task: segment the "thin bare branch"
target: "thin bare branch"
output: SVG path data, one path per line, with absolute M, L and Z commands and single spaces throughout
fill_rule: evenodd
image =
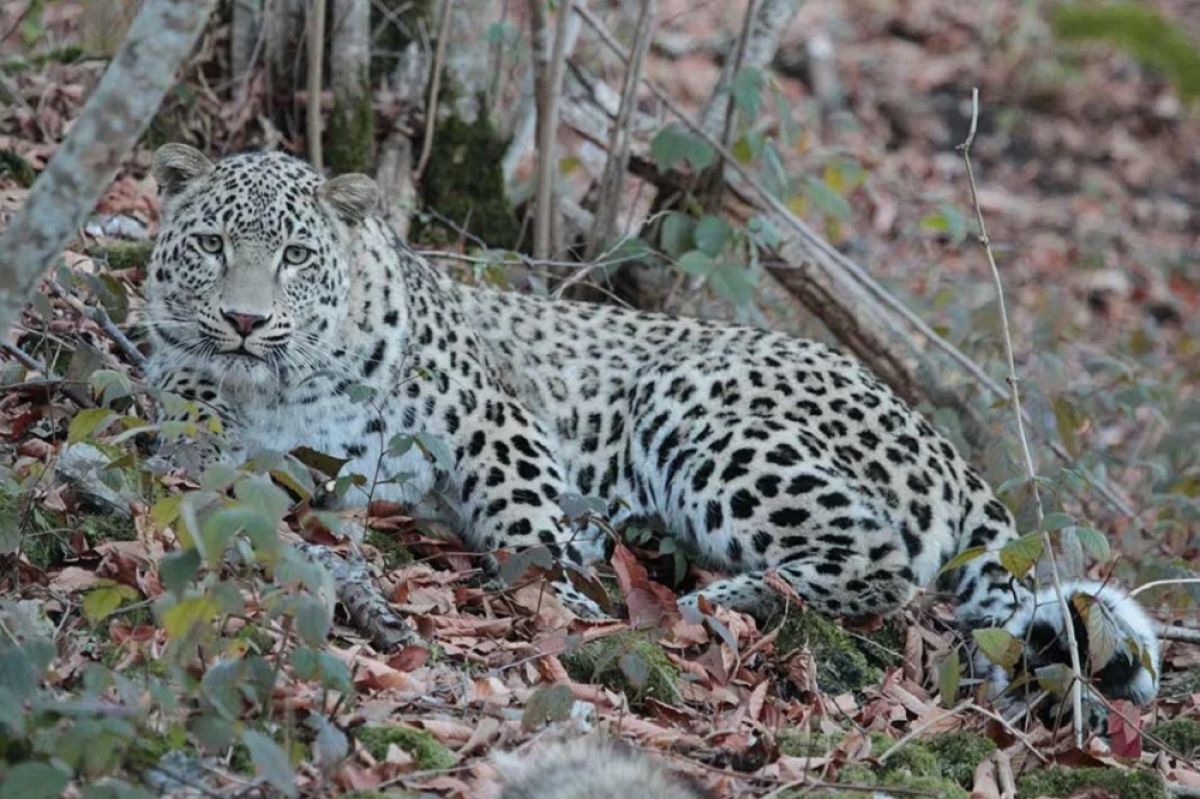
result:
M 449 31 L 449 26 L 454 0 L 442 0 L 439 16 L 435 54 L 430 76 L 430 85 L 425 112 L 425 126 L 421 152 L 413 178 L 413 182 L 419 182 L 431 154 L 437 117 L 441 75 L 443 68 Z
M 310 162 L 317 171 L 323 170 L 323 154 L 321 138 L 321 104 L 326 0 L 310 0 L 307 35 L 306 114 L 306 135 Z
M 979 241 L 988 261 L 996 291 L 1008 372 L 1008 382 L 1026 474 L 1030 485 L 1045 551 L 1048 555 L 1051 577 L 1067 637 L 1071 668 L 1074 672 L 1071 691 L 1072 699 L 1073 725 L 1077 745 L 1083 746 L 1085 727 L 1082 708 L 1083 676 L 1074 625 L 1065 621 L 1071 619 L 1070 609 L 1063 586 L 1049 533 L 1042 524 L 1044 513 L 1033 456 L 1025 431 L 1013 345 L 1001 275 L 993 254 L 979 200 L 970 152 L 977 130 L 979 103 L 978 87 L 972 90 L 972 114 L 970 128 L 966 139 L 959 147 L 962 153 L 979 231 Z
M 540 82 L 538 117 L 538 164 L 534 227 L 534 257 L 541 259 L 549 258 L 554 240 L 554 191 L 557 178 L 557 126 L 567 51 L 568 25 L 575 0 L 563 0 L 557 12 L 552 54 Z M 532 0 L 531 6 L 538 7 L 545 0 Z
M 627 64 L 617 118 L 612 128 L 605 167 L 600 186 L 588 251 L 589 259 L 606 244 L 612 235 L 620 203 L 628 161 L 632 126 L 636 104 L 636 96 L 645 56 L 653 36 L 658 0 L 643 0 L 639 15 L 632 53 Z

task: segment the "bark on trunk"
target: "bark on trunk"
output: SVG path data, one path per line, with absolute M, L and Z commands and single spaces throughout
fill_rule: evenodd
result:
M 148 0 L 135 20 L 126 39 L 58 151 L 33 186 L 30 195 L 0 239 L 0 329 L 7 332 L 44 273 L 89 214 L 152 117 L 175 78 L 176 71 L 190 53 L 209 16 L 216 0 Z
M 327 128 L 326 160 L 334 173 L 372 172 L 375 160 L 375 116 L 372 101 L 370 77 L 371 0 L 334 0 L 329 59 L 330 82 L 334 97 L 334 106 Z

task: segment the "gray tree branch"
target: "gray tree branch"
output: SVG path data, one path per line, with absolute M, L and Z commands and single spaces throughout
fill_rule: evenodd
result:
M 154 114 L 202 30 L 216 0 L 147 0 L 134 22 L 125 41 L 60 148 L 35 183 L 26 202 L 0 238 L 0 330 L 8 331 L 41 277 L 92 210 Z

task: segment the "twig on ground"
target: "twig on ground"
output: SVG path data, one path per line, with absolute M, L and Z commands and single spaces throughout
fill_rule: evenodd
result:
M 116 344 L 122 353 L 143 375 L 146 371 L 147 359 L 120 329 L 98 302 L 93 305 L 87 305 L 55 280 L 49 280 L 47 283 L 52 292 L 66 303 L 76 314 L 93 322 Z
M 321 138 L 321 102 L 326 0 L 310 0 L 307 35 L 306 114 L 306 135 L 310 163 L 319 172 L 323 170 L 323 154 Z
M 1003 750 L 997 749 L 993 754 L 993 758 L 996 764 L 997 779 L 1001 794 L 1001 799 L 1015 799 L 1016 793 L 1015 779 L 1013 774 L 1010 760 Z
M 636 97 L 645 56 L 652 38 L 657 10 L 657 0 L 643 0 L 639 15 L 632 53 L 627 63 L 617 118 L 612 128 L 608 150 L 608 155 L 600 185 L 588 250 L 589 261 L 612 235 L 620 203 L 628 161 L 632 125 L 636 106 Z
M 979 242 L 985 253 L 995 285 L 1008 373 L 1008 382 L 1026 474 L 1030 484 L 1044 549 L 1048 556 L 1051 577 L 1064 623 L 1073 675 L 1071 692 L 1072 698 L 1073 726 L 1078 747 L 1083 745 L 1085 730 L 1082 705 L 1083 675 L 1074 625 L 1066 622 L 1071 616 L 1049 533 L 1042 524 L 1044 513 L 1032 452 L 1025 432 L 1014 352 L 1001 275 L 994 257 L 981 208 L 970 153 L 977 129 L 979 106 L 979 89 L 972 89 L 972 112 L 970 128 L 966 139 L 958 148 L 962 152 L 972 200 L 979 229 Z
M 395 613 L 376 587 L 365 562 L 360 555 L 350 553 L 343 559 L 327 546 L 305 543 L 298 548 L 311 559 L 322 564 L 329 572 L 335 583 L 337 595 L 357 627 L 369 635 L 376 650 L 385 653 L 394 651 L 401 646 L 422 643 L 420 636 L 414 631 Z
M 443 0 L 439 14 L 436 45 L 434 58 L 430 71 L 430 84 L 425 111 L 425 126 L 421 152 L 413 178 L 413 183 L 419 183 L 431 153 L 437 116 L 440 89 L 441 75 L 443 69 L 451 16 L 454 0 Z
M 80 391 L 77 387 L 54 372 L 49 366 L 15 346 L 4 341 L 1 348 L 27 369 L 39 372 L 47 378 L 47 389 L 51 391 L 54 387 L 60 390 L 80 408 L 93 408 L 95 404 L 85 391 Z
M 1200 629 L 1187 628 L 1175 625 L 1164 624 L 1160 624 L 1156 626 L 1156 634 L 1160 639 L 1171 640 L 1188 643 L 1196 644 L 1200 644 Z
M 567 28 L 574 4 L 574 0 L 563 0 L 557 12 L 552 54 L 539 81 L 537 130 L 538 136 L 538 163 L 534 226 L 534 257 L 542 259 L 550 257 L 554 239 L 554 193 L 557 176 L 557 127 L 567 51 Z M 540 33 L 544 38 L 548 33 L 543 11 L 534 13 L 535 18 L 541 13 L 543 25 Z M 541 6 L 543 0 L 532 0 L 531 7 Z

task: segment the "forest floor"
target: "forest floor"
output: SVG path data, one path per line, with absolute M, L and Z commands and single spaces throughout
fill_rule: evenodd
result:
M 1004 380 L 994 289 L 975 236 L 959 145 L 967 135 L 970 87 L 979 86 L 983 104 L 975 156 L 988 228 L 1001 262 L 1040 469 L 1054 487 L 1054 509 L 1104 532 L 1112 553 L 1086 572 L 1133 586 L 1194 575 L 1200 554 L 1200 151 L 1200 116 L 1162 79 L 1111 48 L 1074 48 L 1057 41 L 1029 3 L 1012 1 L 864 3 L 807 0 L 776 57 L 775 78 L 800 134 L 784 159 L 789 172 L 839 184 L 839 165 L 854 162 L 866 176 L 844 190 L 847 216 L 802 209 L 833 243 L 869 268 L 929 323 Z M 396 790 L 481 798 L 498 795 L 494 750 L 536 751 L 548 720 L 602 728 L 725 796 L 852 796 L 873 785 L 898 796 L 979 797 L 1200 795 L 1200 645 L 1166 642 L 1160 696 L 1145 708 L 1122 705 L 1083 746 L 1030 720 L 1004 721 L 957 676 L 960 647 L 949 605 L 931 594 L 895 619 L 835 624 L 802 612 L 770 627 L 723 609 L 709 628 L 672 617 L 671 554 L 651 553 L 635 535 L 606 568 L 631 621 L 579 620 L 533 579 L 497 591 L 478 585 L 475 565 L 438 531 L 419 529 L 397 508 L 376 505 L 356 518 L 368 528 L 364 548 L 383 594 L 431 645 L 382 653 L 338 616 L 324 651 L 344 666 L 354 690 L 334 690 L 299 673 L 292 630 L 253 601 L 223 620 L 254 632 L 220 639 L 261 655 L 276 671 L 266 697 L 245 696 L 234 718 L 271 730 L 307 795 Z M 46 288 L 9 339 L 0 385 L 0 525 L 4 627 L 50 622 L 55 651 L 44 684 L 58 698 L 87 694 L 97 663 L 113 681 L 96 695 L 129 697 L 117 683 L 175 691 L 181 707 L 142 721 L 162 732 L 162 751 L 196 748 L 189 716 L 218 703 L 170 645 L 171 633 L 150 608 L 167 590 L 160 563 L 181 546 L 178 497 L 199 487 L 178 475 L 150 476 L 105 405 L 136 414 L 137 370 L 120 346 L 85 310 L 96 301 L 136 339 L 143 269 L 159 211 L 146 146 L 132 156 L 56 274 L 70 297 Z M 12 32 L 0 47 L 0 227 L 15 212 L 82 107 L 106 63 L 41 44 L 23 49 Z M 662 1 L 663 28 L 646 73 L 689 109 L 703 107 L 720 67 L 715 54 L 741 18 L 737 7 Z M 216 152 L 241 139 L 255 109 L 230 106 L 218 87 L 187 85 L 188 124 Z M 202 783 L 243 796 L 269 775 L 270 759 L 239 744 L 208 753 Z M 113 460 L 103 471 L 110 512 L 102 512 L 54 467 L 67 442 L 91 441 Z M 982 408 L 997 443 L 980 458 L 997 486 L 1022 474 L 1008 408 Z M 1196 627 L 1200 590 L 1174 583 L 1139 596 L 1158 621 Z M 822 100 L 815 98 L 802 43 L 816 29 L 829 34 L 841 90 Z M 70 42 L 76 21 L 67 3 L 46 16 L 46 42 Z M 1200 43 L 1200 20 L 1180 1 L 1154 3 Z M 1078 487 L 1084 469 L 1109 483 L 1131 514 Z M 279 531 L 294 540 L 314 533 L 294 507 Z M 791 310 L 765 307 L 769 319 L 802 329 Z M 969 379 L 950 377 L 957 391 L 985 406 Z M 302 723 L 308 715 L 331 719 L 336 735 Z M 1049 452 L 1052 441 L 1068 451 L 1066 462 Z M 41 363 L 14 355 L 19 344 Z

